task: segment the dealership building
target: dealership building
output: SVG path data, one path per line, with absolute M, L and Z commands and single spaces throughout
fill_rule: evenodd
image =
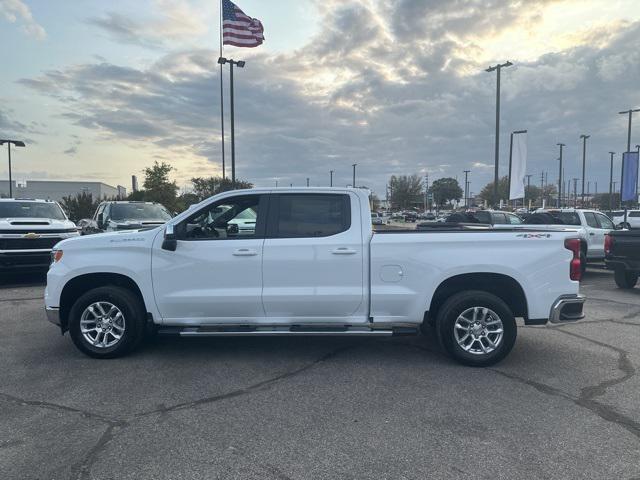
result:
M 28 198 L 47 199 L 57 201 L 61 201 L 63 197 L 72 196 L 82 193 L 91 194 L 94 199 L 122 199 L 126 197 L 127 193 L 125 187 L 119 185 L 116 187 L 100 182 L 90 181 L 61 181 L 39 180 L 14 180 L 12 187 L 12 194 L 14 198 Z M 9 180 L 0 180 L 0 195 L 6 199 L 9 195 Z

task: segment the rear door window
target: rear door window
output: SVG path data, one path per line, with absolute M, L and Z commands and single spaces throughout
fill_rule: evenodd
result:
M 594 213 L 588 212 L 584 212 L 584 214 L 587 225 L 593 228 L 600 228 L 600 224 L 598 222 Z
M 492 215 L 493 224 L 501 225 L 505 224 L 509 223 L 508 222 L 504 213 L 493 212 Z
M 349 194 L 281 194 L 275 196 L 275 208 L 273 209 L 268 222 L 269 236 L 276 238 L 304 238 L 325 237 L 338 234 L 349 229 L 351 225 L 351 211 Z

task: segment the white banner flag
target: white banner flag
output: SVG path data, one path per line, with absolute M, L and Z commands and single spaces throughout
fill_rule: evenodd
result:
M 524 198 L 525 194 L 525 181 L 527 157 L 527 133 L 513 134 L 513 147 L 512 158 L 511 175 L 509 197 L 510 200 Z

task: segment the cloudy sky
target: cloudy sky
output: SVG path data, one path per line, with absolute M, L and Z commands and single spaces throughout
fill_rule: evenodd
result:
M 241 9 L 264 23 L 266 44 L 255 49 L 225 48 L 225 56 L 248 61 L 245 69 L 236 74 L 236 142 L 238 176 L 259 186 L 303 184 L 308 176 L 312 185 L 327 185 L 331 169 L 337 185 L 351 183 L 351 163 L 358 163 L 358 183 L 370 186 L 382 196 L 387 179 L 392 174 L 428 173 L 431 180 L 444 176 L 463 176 L 463 170 L 471 169 L 471 191 L 477 192 L 492 178 L 495 111 L 495 75 L 484 72 L 487 66 L 510 59 L 515 65 L 503 71 L 501 174 L 507 174 L 509 131 L 529 129 L 529 172 L 538 184 L 541 171 L 548 171 L 549 182 L 557 181 L 557 142 L 565 142 L 566 178 L 580 177 L 581 133 L 590 134 L 587 155 L 587 180 L 601 192 L 608 188 L 608 151 L 622 152 L 626 147 L 626 118 L 616 112 L 640 105 L 640 8 L 635 0 L 237 0 Z M 29 146 L 14 153 L 16 179 L 90 179 L 129 186 L 131 176 L 159 159 L 172 163 L 179 186 L 187 186 L 190 177 L 221 173 L 218 56 L 218 6 L 216 0 L 113 0 L 0 0 L 0 39 L 3 67 L 0 73 L 0 135 L 25 139 Z M 632 145 L 640 143 L 640 114 L 632 133 Z M 0 176 L 6 177 L 6 167 L 0 153 Z

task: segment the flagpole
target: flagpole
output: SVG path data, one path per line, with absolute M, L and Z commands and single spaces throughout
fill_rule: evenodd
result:
M 223 87 L 223 65 L 219 64 L 220 74 L 220 105 L 221 127 L 221 141 L 222 163 L 222 175 L 223 181 L 226 177 L 225 168 L 225 145 L 224 122 L 224 110 Z M 220 53 L 219 57 L 223 57 L 223 0 L 220 0 L 220 14 L 219 47 Z

